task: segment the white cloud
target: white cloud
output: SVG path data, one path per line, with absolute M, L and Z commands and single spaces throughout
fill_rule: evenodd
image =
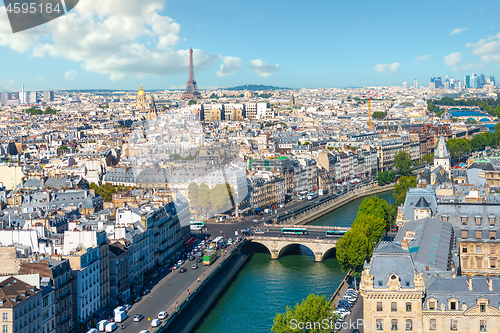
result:
M 445 56 L 444 59 L 445 65 L 448 66 L 454 66 L 458 64 L 462 59 L 462 56 L 460 52 L 456 52 Z
M 279 64 L 277 63 L 273 65 L 262 61 L 261 59 L 256 59 L 251 61 L 250 62 L 249 66 L 252 71 L 253 71 L 258 75 L 262 77 L 268 77 L 275 74 L 279 71 Z
M 499 34 L 482 39 L 481 39 L 476 43 L 470 43 L 466 44 L 466 47 L 473 48 L 473 54 L 480 55 L 483 62 L 491 63 L 495 63 L 500 66 L 500 32 Z
M 16 33 L 15 38 L 10 34 L 0 34 L 0 43 L 20 52 L 31 51 L 32 55 L 38 57 L 50 56 L 80 62 L 85 70 L 108 75 L 111 80 L 118 80 L 127 76 L 160 75 L 186 73 L 189 67 L 189 50 L 173 50 L 179 41 L 180 25 L 168 17 L 160 14 L 164 8 L 165 0 L 88 0 L 79 2 L 78 6 L 66 15 L 43 25 L 44 29 L 53 32 L 43 39 L 41 34 Z M 214 54 L 195 49 L 193 54 L 195 70 L 200 71 L 214 65 L 220 57 Z M 0 29 L 7 32 L 10 28 L 5 11 L 0 7 Z
M 418 56 L 415 58 L 415 62 L 424 61 L 429 59 L 432 55 L 426 55 L 424 56 Z
M 453 30 L 449 33 L 450 36 L 458 34 L 464 31 L 470 30 L 467 28 L 459 27 L 461 28 L 457 28 Z
M 72 81 L 75 77 L 77 73 L 76 71 L 72 70 L 67 72 L 66 72 L 64 76 L 65 76 L 66 79 Z
M 483 64 L 481 63 L 470 63 L 460 66 L 454 67 L 451 69 L 455 72 L 459 72 L 468 71 L 472 69 L 479 69 L 483 68 Z
M 16 82 L 10 79 L 5 79 L 2 81 L 6 84 L 0 83 L 0 92 L 5 92 L 12 91 L 12 85 Z
M 378 64 L 374 66 L 374 70 L 378 73 L 380 74 L 387 73 L 393 75 L 397 74 L 398 72 L 398 68 L 400 67 L 400 63 L 398 62 L 394 62 L 396 63 L 388 64 Z
M 241 69 L 242 63 L 241 59 L 237 57 L 236 57 L 227 56 L 223 57 L 223 63 L 220 67 L 219 71 L 216 73 L 218 77 L 222 77 L 232 75 L 237 71 Z

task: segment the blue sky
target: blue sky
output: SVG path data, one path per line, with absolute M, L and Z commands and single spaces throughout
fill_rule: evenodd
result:
M 136 89 L 142 84 L 145 89 L 183 88 L 187 79 L 189 46 L 195 48 L 195 75 L 200 88 L 226 87 L 247 84 L 262 84 L 295 88 L 401 85 L 405 80 L 411 86 L 415 77 L 421 85 L 428 85 L 430 76 L 452 76 L 459 80 L 471 72 L 497 76 L 500 81 L 500 25 L 497 18 L 500 7 L 499 1 L 420 1 L 416 2 L 390 1 L 262 1 L 192 0 L 188 2 L 179 0 L 81 0 L 76 8 L 61 18 L 25 32 L 11 34 L 5 9 L 0 7 L 0 56 L 3 64 L 0 76 L 0 91 L 17 91 L 23 83 L 27 90 L 104 88 L 109 89 Z

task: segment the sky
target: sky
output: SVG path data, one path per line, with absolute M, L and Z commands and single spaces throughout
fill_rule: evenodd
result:
M 189 47 L 193 47 L 195 76 L 200 90 L 249 84 L 261 84 L 292 88 L 334 88 L 401 85 L 406 82 L 411 86 L 416 78 L 419 86 L 427 86 L 431 76 L 450 77 L 461 80 L 472 73 L 496 76 L 500 86 L 500 24 L 497 17 L 500 9 L 500 1 L 366 1 L 312 0 L 308 1 L 258 0 L 250 1 L 206 0 L 81 0 L 73 10 L 50 22 L 23 32 L 12 33 L 4 5 L 0 0 L 0 91 L 19 91 L 23 83 L 26 90 L 97 89 L 138 89 L 141 84 L 145 90 L 184 89 L 188 77 Z

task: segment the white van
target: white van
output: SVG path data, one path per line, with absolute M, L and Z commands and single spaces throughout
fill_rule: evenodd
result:
M 97 329 L 102 332 L 106 331 L 105 330 L 106 325 L 109 323 L 107 320 L 103 320 L 99 321 L 97 325 Z
M 117 324 L 113 322 L 109 323 L 106 326 L 105 332 L 112 332 L 117 329 Z
M 114 314 L 116 314 L 118 312 L 125 312 L 126 310 L 127 309 L 123 306 L 119 306 L 114 309 Z
M 89 330 L 85 333 L 98 333 L 99 331 L 95 328 L 93 328 Z

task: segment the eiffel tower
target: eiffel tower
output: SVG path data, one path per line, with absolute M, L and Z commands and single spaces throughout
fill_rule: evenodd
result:
M 200 99 L 202 98 L 201 94 L 198 90 L 197 88 L 197 84 L 194 77 L 193 60 L 193 50 L 190 46 L 189 55 L 190 53 L 190 58 L 189 75 L 185 90 L 181 97 L 183 99 Z

